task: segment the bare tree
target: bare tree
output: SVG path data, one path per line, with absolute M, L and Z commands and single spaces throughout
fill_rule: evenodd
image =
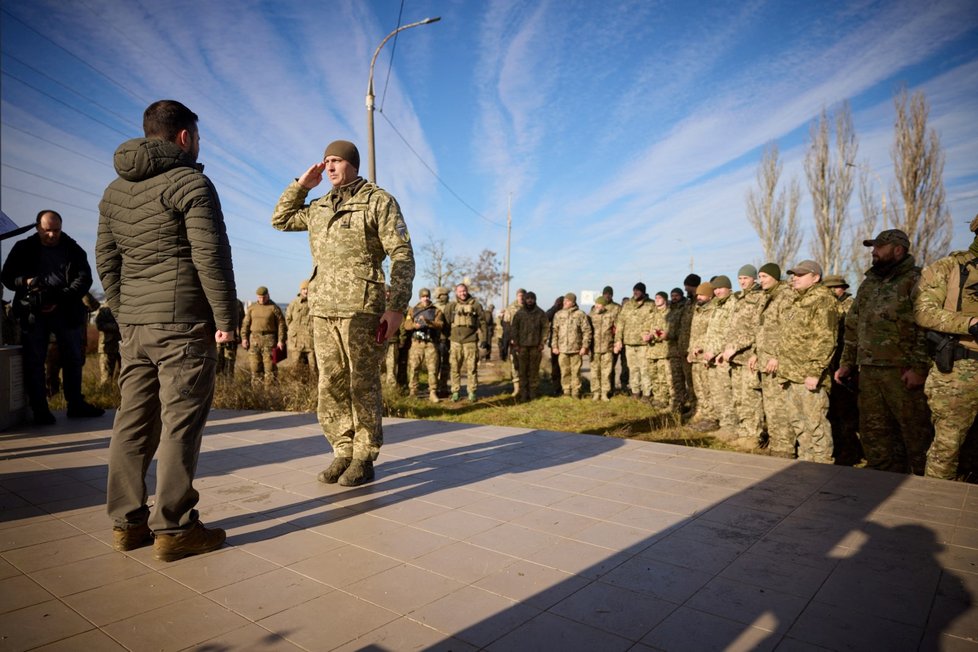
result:
M 906 231 L 911 241 L 911 250 L 918 264 L 925 265 L 945 254 L 950 244 L 952 228 L 950 214 L 945 202 L 943 175 L 945 156 L 937 130 L 927 128 L 929 106 L 923 92 L 917 91 L 910 98 L 904 87 L 894 100 L 896 113 L 894 146 L 891 151 L 896 182 L 895 192 L 890 194 L 902 198 L 902 207 L 893 202 L 888 212 L 888 218 L 894 227 Z
M 787 190 L 778 188 L 782 169 L 777 143 L 771 143 L 765 150 L 756 173 L 757 188 L 748 190 L 746 197 L 747 216 L 759 236 L 766 261 L 774 262 L 784 269 L 791 265 L 801 245 L 801 234 L 798 225 L 797 210 L 800 198 L 800 190 L 796 179 L 792 179 Z
M 505 275 L 501 268 L 496 252 L 486 249 L 480 253 L 476 261 L 466 261 L 463 270 L 468 283 L 470 293 L 480 299 L 484 306 L 488 304 L 495 297 L 499 296 L 505 279 Z
M 847 273 L 858 278 L 867 268 L 870 264 L 869 251 L 863 244 L 864 240 L 872 239 L 877 233 L 877 229 L 886 210 L 886 196 L 884 191 L 881 205 L 877 200 L 871 176 L 873 175 L 867 163 L 863 163 L 860 167 L 859 182 L 859 199 L 862 216 L 862 220 L 854 224 L 853 235 L 853 241 L 849 250 Z
M 445 244 L 443 240 L 434 240 L 430 235 L 420 249 L 427 260 L 422 269 L 425 278 L 429 280 L 435 287 L 448 287 L 461 273 L 460 262 L 449 257 L 445 250 Z
M 804 164 L 810 193 L 812 197 L 814 217 L 814 236 L 812 242 L 812 254 L 826 273 L 839 274 L 851 256 L 851 244 L 844 242 L 843 236 L 848 216 L 848 208 L 853 189 L 853 163 L 858 151 L 858 141 L 853 127 L 849 103 L 845 102 L 836 113 L 834 121 L 835 141 L 835 152 L 831 146 L 831 124 L 828 114 L 824 109 L 817 120 L 812 123 L 810 130 L 810 141 Z

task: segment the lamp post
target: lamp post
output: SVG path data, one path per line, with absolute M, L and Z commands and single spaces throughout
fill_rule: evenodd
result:
M 881 188 L 881 217 L 885 226 L 886 220 L 886 206 L 887 202 L 886 193 L 886 188 L 879 174 L 874 170 L 865 164 L 857 164 L 850 162 L 846 162 L 845 165 L 867 171 L 874 176 L 879 183 Z
M 386 36 L 377 47 L 371 60 L 366 98 L 369 160 L 369 175 L 371 183 L 376 183 L 375 146 L 374 135 L 374 92 L 373 79 L 375 62 L 381 50 L 388 40 L 401 31 L 411 28 L 440 21 L 440 17 L 424 19 L 420 21 L 397 28 Z

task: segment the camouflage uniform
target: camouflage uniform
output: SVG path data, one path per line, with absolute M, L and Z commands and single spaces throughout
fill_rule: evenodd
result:
M 450 364 L 451 368 L 451 391 L 454 399 L 461 390 L 461 371 L 464 363 L 466 374 L 466 381 L 469 399 L 474 400 L 478 384 L 477 370 L 478 364 L 478 345 L 486 339 L 486 327 L 484 313 L 481 305 L 475 297 L 470 296 L 464 302 L 456 301 L 450 303 L 445 316 L 451 328 Z
M 312 319 L 309 310 L 308 296 L 303 297 L 301 293 L 288 305 L 286 312 L 286 320 L 290 353 L 293 358 L 296 368 L 303 377 L 310 377 L 318 379 L 318 369 L 316 363 L 314 348 Z
M 216 373 L 219 375 L 226 375 L 233 376 L 235 371 L 237 352 L 241 338 L 241 325 L 244 319 L 245 313 L 244 305 L 240 300 L 236 300 L 237 306 L 237 328 L 235 332 L 234 340 L 229 342 L 224 342 L 217 344 L 217 364 Z
M 688 329 L 686 300 L 684 299 L 678 303 L 670 303 L 666 316 L 668 327 L 669 361 L 673 394 L 673 408 L 679 410 L 686 405 L 689 397 L 686 384 L 686 370 L 689 365 L 686 359 L 686 351 L 688 347 Z
M 675 398 L 672 371 L 670 364 L 670 337 L 671 333 L 668 318 L 669 307 L 666 305 L 661 308 L 654 306 L 649 314 L 643 331 L 649 333 L 651 338 L 646 349 L 646 368 L 648 373 L 652 399 L 655 407 L 666 407 L 672 404 Z M 656 335 L 658 331 L 662 336 Z
M 681 316 L 681 329 L 678 341 L 678 346 L 682 366 L 684 391 L 682 400 L 684 406 L 695 412 L 697 401 L 697 397 L 694 390 L 693 371 L 693 366 L 686 356 L 690 346 L 690 340 L 693 316 L 696 308 L 695 299 L 684 298 Z
M 510 325 L 510 338 L 514 345 L 520 349 L 518 373 L 520 381 L 520 399 L 525 400 L 531 400 L 537 397 L 540 375 L 540 364 L 550 329 L 550 324 L 545 312 L 538 305 L 533 308 L 520 310 L 514 317 L 513 321 Z
M 781 322 L 782 331 L 778 347 L 778 374 L 786 388 L 785 398 L 791 437 L 790 447 L 797 445 L 797 457 L 802 460 L 827 463 L 832 463 L 832 446 L 831 427 L 828 421 L 828 393 L 831 385 L 829 366 L 837 345 L 838 314 L 835 296 L 819 282 L 803 291 L 796 291 L 794 299 L 785 309 Z M 818 377 L 818 387 L 812 392 L 804 384 L 807 377 Z
M 920 277 L 920 269 L 915 266 L 913 257 L 908 255 L 892 268 L 882 273 L 873 267 L 867 271 L 845 323 L 845 343 L 840 365 L 859 370 L 859 433 L 868 467 L 875 469 L 923 475 L 927 450 L 933 437 L 930 421 L 930 414 L 923 388 L 907 389 L 901 377 L 904 371 L 911 369 L 922 375 L 926 374 L 929 364 L 923 330 L 917 327 L 914 321 L 912 293 Z
M 617 316 L 617 310 L 609 310 L 611 304 L 601 305 L 596 303 L 589 312 L 593 330 L 593 341 L 590 362 L 590 378 L 592 394 L 595 400 L 608 400 L 613 390 L 613 361 L 614 327 Z
M 285 318 L 279 306 L 270 300 L 266 305 L 256 302 L 248 306 L 242 325 L 243 336 L 249 343 L 249 354 L 253 381 L 263 380 L 267 384 L 273 381 L 277 373 L 277 369 L 272 357 L 272 352 L 279 342 L 285 342 L 287 337 Z
M 978 415 L 978 339 L 969 327 L 970 320 L 978 316 L 978 236 L 968 250 L 954 252 L 930 265 L 923 270 L 914 301 L 914 315 L 918 326 L 956 337 L 953 369 L 945 374 L 932 365 L 925 386 L 925 392 L 929 401 L 935 432 L 934 440 L 927 453 L 926 476 L 953 480 L 958 474 L 959 453 L 969 430 Z M 971 229 L 978 232 L 978 216 L 971 223 Z
M 696 419 L 713 421 L 718 420 L 718 414 L 714 406 L 710 392 L 709 373 L 708 367 L 702 353 L 697 353 L 698 349 L 705 351 L 706 336 L 715 306 L 712 299 L 703 304 L 695 306 L 691 320 L 687 359 L 691 361 L 692 369 L 693 388 L 695 393 Z
M 648 398 L 651 394 L 651 386 L 647 366 L 647 357 L 646 350 L 648 346 L 642 337 L 647 320 L 654 305 L 650 298 L 646 297 L 640 300 L 630 299 L 621 308 L 616 323 L 616 330 L 615 339 L 616 345 L 621 343 L 628 365 L 628 381 L 633 397 L 642 396 Z
M 591 324 L 586 314 L 575 304 L 556 313 L 553 323 L 552 347 L 558 353 L 561 373 L 561 385 L 565 396 L 569 395 L 573 398 L 580 398 L 581 384 L 582 350 L 589 348 L 593 332 Z
M 443 328 L 437 343 L 439 363 L 436 388 L 440 397 L 447 397 L 449 393 L 450 361 L 450 334 L 451 326 L 446 318 Z M 432 304 L 441 311 L 444 316 L 447 312 L 449 304 L 449 293 L 447 289 L 442 287 L 436 287 Z
M 710 385 L 710 397 L 721 428 L 729 438 L 736 438 L 738 430 L 738 418 L 735 409 L 731 370 L 730 365 L 725 363 L 718 364 L 714 361 L 708 368 L 708 381 Z M 716 297 L 711 302 L 714 308 L 706 334 L 704 350 L 707 354 L 718 355 L 723 352 L 731 320 L 737 301 L 735 296 L 731 294 L 724 299 Z
M 445 322 L 443 313 L 430 302 L 426 305 L 420 302 L 408 312 L 404 322 L 404 328 L 411 340 L 408 364 L 408 383 L 411 396 L 418 395 L 418 373 L 421 366 L 425 364 L 428 374 L 429 399 L 433 402 L 438 401 L 436 386 L 439 366 L 438 345 Z
M 770 451 L 774 456 L 795 457 L 794 436 L 789 426 L 786 399 L 786 391 L 778 372 L 768 373 L 764 371 L 769 361 L 778 358 L 778 354 L 785 310 L 793 301 L 795 294 L 794 290 L 784 282 L 780 282 L 769 290 L 762 290 L 764 297 L 761 303 L 761 308 L 755 340 L 756 367 L 761 378 L 761 393 Z
M 375 342 L 378 323 L 385 310 L 404 312 L 407 306 L 415 271 L 414 255 L 408 231 L 396 200 L 377 186 L 358 178 L 307 204 L 303 204 L 309 191 L 297 182 L 291 183 L 279 199 L 272 218 L 273 227 L 283 231 L 308 231 L 314 266 L 309 292 L 317 361 L 320 370 L 317 416 L 336 457 L 374 461 L 383 442 L 382 420 L 381 365 L 385 345 Z M 385 300 L 383 260 L 390 257 L 390 300 Z
M 733 349 L 734 355 L 727 361 L 730 367 L 733 396 L 733 407 L 737 422 L 736 430 L 738 438 L 747 445 L 757 444 L 761 439 L 764 428 L 764 414 L 759 372 L 749 369 L 747 362 L 754 349 L 754 344 L 760 321 L 760 317 L 768 298 L 758 283 L 749 288 L 736 293 L 737 299 L 730 320 L 724 350 Z
M 832 427 L 833 441 L 833 454 L 836 464 L 847 465 L 856 465 L 864 456 L 858 434 L 859 414 L 859 399 L 852 384 L 835 382 L 833 377 L 833 383 L 830 395 L 828 416 Z M 830 367 L 831 374 L 838 370 L 844 347 L 846 320 L 854 302 L 854 297 L 848 292 L 844 292 L 841 296 L 837 296 L 837 306 L 839 314 L 839 334 L 837 342 L 837 349 Z M 837 277 L 827 277 L 823 282 L 828 287 L 832 288 L 829 282 Z
M 518 359 L 519 351 L 511 348 L 508 353 L 511 371 L 511 375 L 513 384 L 513 396 L 521 396 L 520 386 L 519 367 Z M 523 309 L 523 305 L 517 301 L 514 301 L 504 310 L 501 316 L 504 324 L 504 331 L 510 331 L 516 314 Z M 513 340 L 511 331 L 509 335 L 511 341 Z
M 118 379 L 121 360 L 120 350 L 121 334 L 117 321 L 107 305 L 99 309 L 95 319 L 95 324 L 99 333 L 98 352 L 99 356 L 100 378 L 101 384 L 106 385 Z

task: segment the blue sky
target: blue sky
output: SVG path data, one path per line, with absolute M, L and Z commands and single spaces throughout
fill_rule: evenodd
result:
M 679 285 L 691 266 L 704 277 L 735 273 L 746 262 L 763 262 L 760 244 L 745 216 L 745 198 L 765 144 L 778 141 L 787 176 L 803 181 L 802 162 L 809 124 L 822 111 L 849 99 L 860 144 L 859 159 L 889 184 L 894 94 L 901 86 L 925 92 L 947 156 L 944 179 L 954 227 L 953 248 L 965 247 L 972 240 L 966 225 L 978 210 L 978 7 L 973 0 L 922 2 L 659 2 L 405 0 L 401 24 L 439 15 L 442 22 L 405 31 L 380 54 L 375 73 L 378 183 L 399 198 L 418 254 L 427 239 L 443 240 L 451 255 L 475 257 L 485 247 L 505 255 L 507 202 L 513 197 L 512 286 L 536 290 L 544 306 L 559 294 L 613 286 L 620 298 L 640 279 L 653 291 Z M 2 171 L 2 210 L 19 224 L 28 224 L 40 208 L 54 208 L 65 216 L 65 229 L 93 255 L 99 197 L 112 178 L 111 155 L 121 141 L 141 135 L 141 111 L 156 98 L 177 98 L 200 115 L 201 159 L 220 193 L 231 239 L 240 297 L 248 301 L 257 285 L 268 285 L 275 300 L 287 303 L 312 267 L 306 235 L 277 233 L 270 226 L 270 212 L 286 184 L 319 159 L 327 142 L 341 137 L 359 143 L 366 175 L 365 93 L 370 57 L 382 38 L 397 26 L 400 0 L 301 2 L 93 0 L 67 2 L 13 0 L 2 4 Z M 812 209 L 804 184 L 801 212 L 807 253 Z M 414 291 L 431 282 L 419 272 Z M 860 216 L 855 195 L 851 214 Z

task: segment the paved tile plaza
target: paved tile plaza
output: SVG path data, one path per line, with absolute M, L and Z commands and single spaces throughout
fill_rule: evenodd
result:
M 205 433 L 197 484 L 203 521 L 228 529 L 228 543 L 221 551 L 168 564 L 153 561 L 151 547 L 124 554 L 112 551 L 104 501 L 107 452 L 112 414 L 86 422 L 60 420 L 56 426 L 0 434 L 0 650 L 467 650 L 560 651 L 773 649 L 782 650 L 978 650 L 978 486 L 694 448 L 563 433 L 394 419 L 385 421 L 385 440 L 376 483 L 353 489 L 319 484 L 315 476 L 328 462 L 327 447 L 312 414 L 214 411 Z

